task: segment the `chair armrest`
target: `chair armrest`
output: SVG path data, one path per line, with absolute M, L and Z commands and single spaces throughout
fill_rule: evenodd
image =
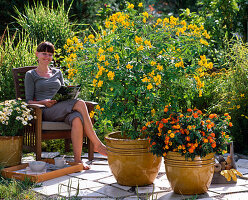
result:
M 40 104 L 28 104 L 28 107 L 36 109 L 39 108 L 45 108 L 45 106 Z
M 85 101 L 86 105 L 89 106 L 93 106 L 93 107 L 99 104 L 96 102 L 89 101 Z

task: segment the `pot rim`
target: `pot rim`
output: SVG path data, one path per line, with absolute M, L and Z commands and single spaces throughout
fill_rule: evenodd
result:
M 133 141 L 136 140 L 141 141 L 145 141 L 149 139 L 145 138 L 139 138 L 135 139 L 127 138 L 126 139 L 120 138 L 111 137 L 111 135 L 117 134 L 120 133 L 121 135 L 121 131 L 114 131 L 116 132 L 112 132 L 106 135 L 108 136 L 105 136 L 105 140 L 106 139 L 114 141 L 118 141 L 116 140 L 121 141 L 131 141 L 129 140 Z
M 16 138 L 19 138 L 24 136 L 0 136 L 1 139 Z

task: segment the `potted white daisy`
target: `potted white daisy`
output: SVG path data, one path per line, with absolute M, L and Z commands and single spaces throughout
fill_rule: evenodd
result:
M 20 164 L 21 160 L 22 153 L 23 135 L 24 126 L 31 125 L 30 121 L 34 118 L 31 112 L 32 110 L 28 108 L 26 103 L 20 99 L 13 100 L 7 100 L 0 103 L 0 166 L 6 167 L 8 166 L 12 166 Z

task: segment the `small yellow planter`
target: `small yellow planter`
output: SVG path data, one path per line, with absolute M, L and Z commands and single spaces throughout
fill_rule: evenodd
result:
M 21 163 L 22 153 L 23 140 L 23 136 L 0 136 L 0 166 L 6 167 L 18 165 Z
M 148 139 L 139 139 L 133 140 L 122 137 L 120 132 L 110 133 L 105 139 L 108 153 L 108 162 L 111 170 L 118 183 L 121 185 L 132 186 L 142 186 L 152 184 L 156 177 L 160 168 L 161 161 L 161 157 L 158 157 L 149 152 L 149 143 Z
M 198 156 L 192 161 L 190 157 L 187 161 L 181 154 L 174 152 L 169 152 L 165 158 L 164 157 L 165 166 L 167 177 L 171 185 L 171 186 L 175 193 L 187 195 L 196 194 L 201 194 L 207 192 L 213 176 L 214 172 L 214 153 L 211 153 L 206 156 L 202 158 Z

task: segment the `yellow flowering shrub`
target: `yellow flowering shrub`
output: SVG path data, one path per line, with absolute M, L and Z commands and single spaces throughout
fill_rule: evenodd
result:
M 209 36 L 202 26 L 198 27 L 193 24 L 189 24 L 174 17 L 153 20 L 155 19 L 146 12 L 140 13 L 135 10 L 132 4 L 128 4 L 126 11 L 115 13 L 105 20 L 105 26 L 101 33 L 87 35 L 83 38 L 79 39 L 69 39 L 65 47 L 68 53 L 66 60 L 70 79 L 78 84 L 84 85 L 88 87 L 95 99 L 104 110 L 101 115 L 102 118 L 106 118 L 110 120 L 124 132 L 133 138 L 139 137 L 139 131 L 142 126 L 142 122 L 162 105 L 166 102 L 170 102 L 174 105 L 178 106 L 180 102 L 183 106 L 187 104 L 185 99 L 193 92 L 201 94 L 204 84 L 201 80 L 201 75 L 213 66 L 203 53 L 207 49 Z M 139 3 L 139 7 L 144 6 Z

